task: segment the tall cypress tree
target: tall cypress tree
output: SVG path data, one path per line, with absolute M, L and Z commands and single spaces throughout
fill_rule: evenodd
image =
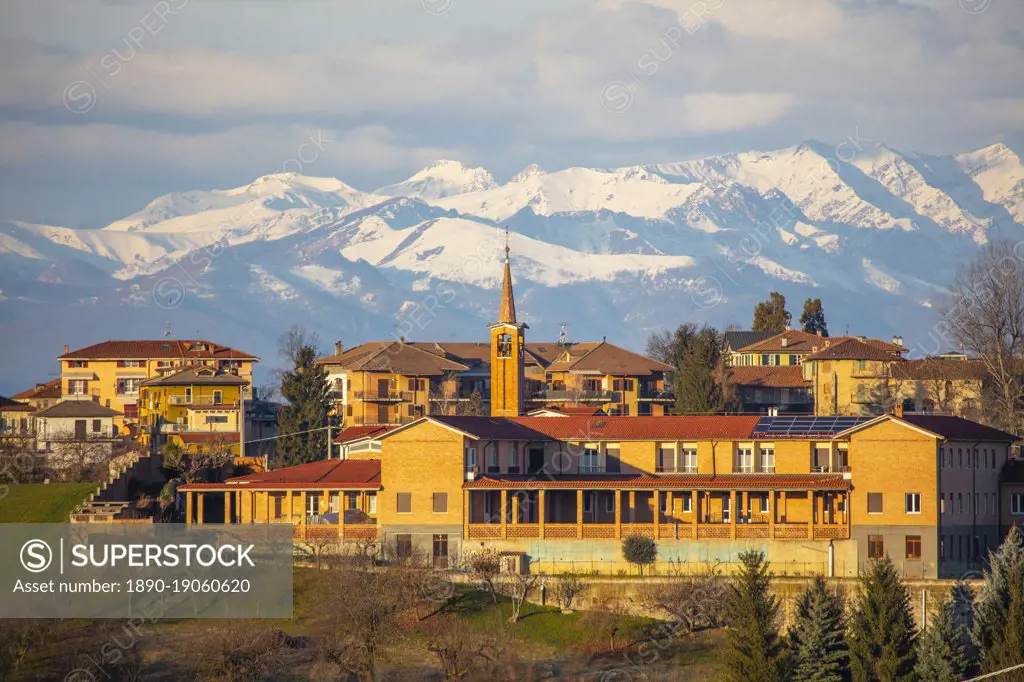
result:
M 824 337 L 828 337 L 828 331 L 822 303 L 820 298 L 811 299 L 807 298 L 804 303 L 802 312 L 799 322 L 804 332 L 815 334 L 819 334 Z
M 892 682 L 913 680 L 916 661 L 916 627 L 911 610 L 909 593 L 905 584 L 890 559 L 886 557 L 870 564 L 862 581 L 850 624 L 850 645 L 853 679 L 857 682 Z
M 959 682 L 972 674 L 976 663 L 969 630 L 966 623 L 959 613 L 964 605 L 957 602 L 965 597 L 970 600 L 969 587 L 958 585 L 952 589 L 951 595 L 940 602 L 926 629 L 922 631 L 918 644 L 918 660 L 915 670 L 919 680 L 931 682 Z
M 704 327 L 688 343 L 674 381 L 675 411 L 679 414 L 712 414 L 725 408 L 725 397 L 719 373 L 722 354 L 722 337 L 717 330 L 711 327 Z
M 770 587 L 771 575 L 763 552 L 751 550 L 740 553 L 741 568 L 731 588 L 727 608 L 727 621 L 729 625 L 726 661 L 731 681 L 739 682 L 780 682 L 785 677 L 785 654 L 779 634 L 779 602 Z
M 809 588 L 800 595 L 797 601 L 795 619 L 789 630 L 789 644 L 792 673 L 790 679 L 794 682 L 846 682 L 850 677 L 850 657 L 845 635 L 846 628 L 842 597 L 828 588 L 824 578 L 817 576 Z
M 980 588 L 975 602 L 973 632 L 975 642 L 979 650 L 983 670 L 987 672 L 1024 662 L 1024 535 L 1018 526 L 1013 526 L 997 551 L 990 554 L 989 567 L 985 572 L 984 584 Z
M 329 390 L 325 368 L 315 362 L 317 355 L 315 347 L 311 345 L 303 345 L 294 350 L 295 368 L 282 374 L 281 395 L 288 402 L 279 409 L 277 422 L 279 438 L 277 450 L 277 463 L 281 466 L 289 466 L 324 459 L 328 456 L 326 431 L 308 431 L 327 427 L 330 407 Z

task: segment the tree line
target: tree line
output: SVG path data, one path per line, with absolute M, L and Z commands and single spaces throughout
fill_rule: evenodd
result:
M 907 586 L 888 557 L 871 562 L 850 602 L 819 576 L 797 599 L 793 623 L 784 634 L 780 625 L 780 601 L 771 589 L 772 575 L 762 552 L 750 551 L 740 554 L 741 568 L 730 590 L 723 619 L 729 624 L 727 662 L 731 678 L 737 682 L 956 682 L 978 674 L 995 672 L 1024 662 L 1024 534 L 1014 526 L 998 550 L 991 554 L 983 582 L 977 590 L 959 581 L 940 602 L 923 630 L 916 627 Z M 999 680 L 1024 679 L 1024 671 L 1000 676 Z

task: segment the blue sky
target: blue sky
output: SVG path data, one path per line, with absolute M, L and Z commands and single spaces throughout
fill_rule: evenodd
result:
M 302 172 L 336 177 L 364 190 L 402 179 L 439 157 L 485 166 L 503 181 L 531 162 L 552 170 L 573 165 L 618 166 L 793 144 L 809 138 L 837 141 L 856 135 L 902 149 L 947 154 L 1005 141 L 1021 152 L 1024 104 L 1024 4 L 1015 0 L 643 0 L 4 0 L 0 16 L 0 158 L 0 217 L 73 226 L 99 226 L 139 208 L 158 194 L 189 189 L 236 186 L 280 169 L 310 137 L 324 141 Z

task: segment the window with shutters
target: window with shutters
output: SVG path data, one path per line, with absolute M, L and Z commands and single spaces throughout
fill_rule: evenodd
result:
M 396 509 L 397 513 L 411 513 L 411 493 L 406 492 L 401 494 L 401 492 L 396 494 Z
M 883 513 L 883 493 L 871 493 L 869 492 L 867 496 L 867 510 L 869 514 L 879 514 Z
M 921 536 L 917 535 L 912 536 L 906 536 L 905 541 L 905 558 L 915 560 L 921 559 Z
M 883 537 L 880 535 L 868 535 L 868 559 L 880 559 L 884 557 L 884 546 Z

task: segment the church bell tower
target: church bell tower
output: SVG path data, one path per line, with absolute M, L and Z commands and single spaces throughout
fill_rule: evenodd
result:
M 525 323 L 517 323 L 512 285 L 508 240 L 508 232 L 506 228 L 505 262 L 499 314 L 497 323 L 489 325 L 490 335 L 490 415 L 498 417 L 514 417 L 524 414 L 524 363 L 525 329 L 529 328 Z

